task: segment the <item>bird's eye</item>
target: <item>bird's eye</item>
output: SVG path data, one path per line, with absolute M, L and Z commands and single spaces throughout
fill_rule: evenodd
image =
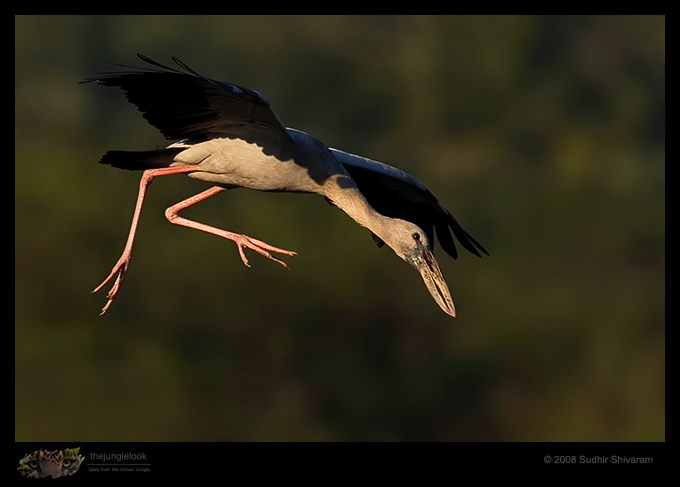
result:
M 412 234 L 412 238 L 417 241 L 420 239 L 419 233 L 415 232 Z

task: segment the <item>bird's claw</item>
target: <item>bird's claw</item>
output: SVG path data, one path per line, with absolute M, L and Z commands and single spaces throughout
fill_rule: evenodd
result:
M 246 247 L 278 263 L 287 268 L 289 267 L 285 262 L 271 255 L 270 251 L 280 253 L 291 256 L 297 255 L 296 252 L 286 250 L 275 247 L 263 242 L 241 234 L 240 238 L 234 240 L 238 247 L 239 254 L 243 262 L 246 266 L 251 267 L 242 248 Z
M 121 258 L 116 264 L 107 278 L 98 286 L 92 291 L 94 293 L 98 291 L 116 275 L 116 278 L 112 287 L 107 294 L 107 302 L 101 311 L 100 316 L 106 312 L 115 298 L 123 282 L 128 266 L 129 260 Z
M 227 238 L 232 239 L 237 245 L 240 257 L 246 266 L 251 267 L 243 249 L 248 248 L 288 268 L 287 264 L 281 260 L 271 255 L 270 251 L 280 253 L 291 256 L 297 255 L 296 252 L 290 251 L 272 246 L 264 242 L 242 235 L 232 235 Z M 91 292 L 95 293 L 115 277 L 113 285 L 107 294 L 107 302 L 99 315 L 103 315 L 108 310 L 119 291 L 121 287 L 125 277 L 129 263 L 129 255 L 123 255 L 116 264 L 107 278 Z

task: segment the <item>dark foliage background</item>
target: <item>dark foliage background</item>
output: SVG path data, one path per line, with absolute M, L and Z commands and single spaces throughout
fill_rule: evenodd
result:
M 237 440 L 544 440 L 665 440 L 665 17 L 15 17 L 15 439 L 20 441 Z M 120 296 L 105 317 L 98 317 L 106 293 L 90 294 L 120 256 L 132 214 L 140 174 L 98 165 L 99 157 L 109 149 L 147 150 L 167 143 L 116 90 L 77 82 L 119 64 L 138 64 L 137 51 L 165 63 L 173 54 L 204 75 L 264 92 L 285 124 L 311 133 L 329 145 L 399 166 L 424 182 L 492 255 L 488 258 L 439 256 L 459 315 L 449 319 L 430 298 L 419 276 L 388 249 L 377 249 L 366 231 L 316 196 L 229 191 L 185 212 L 186 216 L 297 251 L 289 271 L 252 253 L 250 269 L 241 264 L 233 243 L 167 223 L 162 210 L 208 186 L 180 175 L 160 179 L 150 188 L 129 273 Z

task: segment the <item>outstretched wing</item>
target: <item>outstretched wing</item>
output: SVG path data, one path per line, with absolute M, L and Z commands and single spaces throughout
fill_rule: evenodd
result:
M 465 249 L 481 258 L 479 251 L 489 255 L 487 251 L 472 237 L 466 232 L 448 211 L 427 188 L 407 173 L 389 165 L 351 154 L 335 149 L 331 149 L 337 160 L 341 162 L 369 203 L 374 209 L 385 216 L 407 220 L 419 226 L 426 234 L 434 247 L 434 233 L 435 229 L 440 244 L 445 251 L 455 259 L 457 258 L 457 250 L 451 232 Z
M 167 139 L 174 140 L 188 139 L 201 140 L 220 137 L 239 138 L 261 145 L 271 142 L 279 144 L 288 143 L 290 139 L 285 127 L 271 108 L 268 100 L 258 92 L 239 86 L 203 77 L 177 59 L 172 57 L 181 70 L 165 66 L 138 53 L 138 57 L 154 67 L 150 68 L 134 68 L 130 71 L 107 73 L 83 81 L 122 88 L 129 101 L 137 106 L 147 121 L 158 129 Z

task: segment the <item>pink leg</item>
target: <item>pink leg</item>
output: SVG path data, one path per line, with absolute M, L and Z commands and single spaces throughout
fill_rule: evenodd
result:
M 275 247 L 263 242 L 244 235 L 230 232 L 197 222 L 183 218 L 178 215 L 179 211 L 184 209 L 208 198 L 224 190 L 223 187 L 215 186 L 166 209 L 165 214 L 166 218 L 172 223 L 207 232 L 233 241 L 237 244 L 240 256 L 246 266 L 250 266 L 242 248 L 246 247 L 259 253 L 279 263 L 285 267 L 289 267 L 284 262 L 272 256 L 268 251 L 282 253 L 288 255 L 296 255 L 296 253 Z
M 158 176 L 190 172 L 195 171 L 194 166 L 176 166 L 167 168 L 153 169 L 144 171 L 141 179 L 137 201 L 130 230 L 124 251 L 117 263 L 114 266 L 110 274 L 93 292 L 97 292 L 99 290 L 116 275 L 115 281 L 107 296 L 108 301 L 101 311 L 100 315 L 104 314 L 110 306 L 119 291 L 125 276 L 129 263 L 133 244 L 146 189 L 153 179 Z

